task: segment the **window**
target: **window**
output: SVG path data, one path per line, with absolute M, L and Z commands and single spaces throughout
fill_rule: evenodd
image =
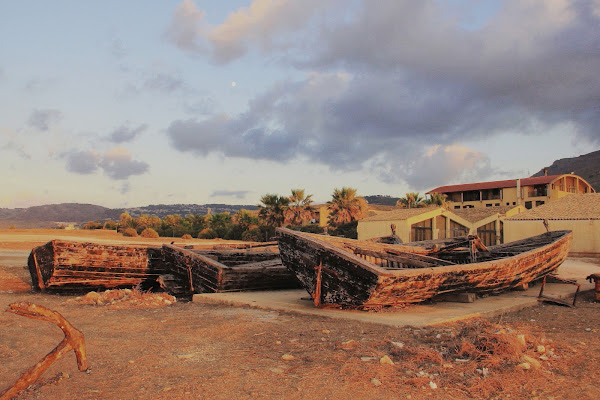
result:
M 492 204 L 486 204 L 486 207 L 492 207 Z
M 459 209 L 462 207 L 460 205 L 456 205 L 455 207 L 454 205 L 454 209 Z
M 467 191 L 463 192 L 463 201 L 480 201 L 480 192 L 476 190 L 472 191 Z
M 532 207 L 532 202 L 530 201 L 526 201 L 525 204 L 525 208 L 527 209 L 531 209 Z
M 495 206 L 500 206 L 500 203 L 495 203 Z
M 536 207 L 540 206 L 546 203 L 543 201 L 536 201 L 535 206 L 536 204 Z

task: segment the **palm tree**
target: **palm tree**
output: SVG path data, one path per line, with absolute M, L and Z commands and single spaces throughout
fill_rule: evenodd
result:
M 286 223 L 296 226 L 301 225 L 305 222 L 312 219 L 314 210 L 311 205 L 313 203 L 312 199 L 312 195 L 305 196 L 305 189 L 291 189 L 291 196 L 288 198 L 289 202 L 288 209 L 286 210 L 285 217 Z
M 418 192 L 405 193 L 405 197 L 401 197 L 396 204 L 397 206 L 401 206 L 405 208 L 418 208 L 424 206 L 423 199 Z
M 352 188 L 344 187 L 341 190 L 336 188 L 332 195 L 332 200 L 328 202 L 329 219 L 328 222 L 330 226 L 337 226 L 357 220 L 363 217 L 366 212 L 366 200 L 356 197 L 356 189 Z
M 427 199 L 422 202 L 427 205 L 434 205 L 439 206 L 445 208 L 448 206 L 447 195 L 446 195 L 442 193 L 431 193 L 428 199 Z
M 276 194 L 267 194 L 261 197 L 261 204 L 258 205 L 259 209 L 259 219 L 269 226 L 280 227 L 285 223 L 285 214 L 289 203 L 289 199 L 285 197 L 279 196 Z

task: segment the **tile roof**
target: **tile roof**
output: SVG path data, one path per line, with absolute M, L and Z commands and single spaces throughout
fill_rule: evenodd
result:
M 470 222 L 476 222 L 484 219 L 492 215 L 497 214 L 501 214 L 503 215 L 510 210 L 516 206 L 498 206 L 496 207 L 475 208 L 457 209 L 453 209 L 449 210 L 449 211 L 466 220 Z
M 517 186 L 517 179 L 513 179 L 511 180 L 496 181 L 464 184 L 444 186 L 433 189 L 425 194 L 436 193 L 448 193 L 475 190 L 480 190 L 515 187 Z M 527 186 L 552 183 L 551 182 L 562 175 L 547 175 L 549 176 L 544 176 L 529 178 L 524 178 L 520 179 L 521 182 L 521 186 Z
M 378 214 L 361 220 L 362 221 L 382 221 L 401 220 L 405 220 L 412 217 L 428 212 L 441 208 L 439 207 L 425 207 L 423 208 L 400 208 L 390 212 Z
M 596 220 L 600 219 L 600 194 L 596 193 L 588 194 L 571 194 L 550 202 L 517 215 L 510 218 L 507 220 L 541 220 L 545 219 L 552 220 L 586 220 L 591 219 Z

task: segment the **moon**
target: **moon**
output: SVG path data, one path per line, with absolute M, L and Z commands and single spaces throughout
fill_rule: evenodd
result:
M 232 81 L 231 83 L 231 87 L 235 87 L 237 85 L 235 81 Z

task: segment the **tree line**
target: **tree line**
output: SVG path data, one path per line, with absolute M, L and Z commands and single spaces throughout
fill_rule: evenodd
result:
M 292 189 L 289 196 L 267 193 L 260 198 L 258 214 L 243 209 L 232 215 L 228 212 L 202 215 L 190 214 L 182 217 L 178 214 L 168 215 L 162 218 L 145 214 L 135 218 L 125 212 L 120 215 L 119 221 L 89 221 L 83 229 L 115 229 L 127 236 L 161 237 L 182 237 L 208 239 L 222 238 L 230 240 L 267 241 L 274 237 L 276 227 L 284 227 L 315 233 L 323 233 L 356 238 L 357 221 L 367 215 L 367 202 L 356 195 L 356 189 L 344 187 L 340 189 L 335 189 L 330 200 L 325 204 L 328 214 L 326 227 L 320 226 L 320 210 L 316 209 L 311 195 L 305 194 L 305 189 Z

